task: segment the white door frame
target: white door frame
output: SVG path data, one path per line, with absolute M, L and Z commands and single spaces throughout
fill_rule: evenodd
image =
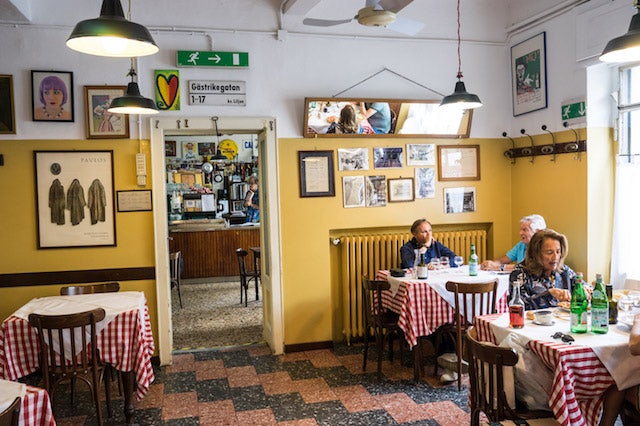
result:
M 166 193 L 166 168 L 164 150 L 164 135 L 215 134 L 213 117 L 173 117 L 153 117 L 150 121 L 150 145 L 154 195 L 153 200 L 155 247 L 156 289 L 158 320 L 158 331 L 157 346 L 161 365 L 171 364 L 172 356 L 172 333 L 168 239 Z M 267 159 L 260 158 L 263 179 L 267 178 L 261 196 L 264 201 L 268 199 L 269 220 L 261 222 L 261 239 L 268 238 L 270 250 L 269 256 L 262 256 L 262 262 L 269 261 L 269 266 L 263 264 L 262 286 L 268 286 L 271 293 L 271 306 L 264 309 L 265 314 L 263 330 L 264 336 L 275 354 L 282 354 L 284 349 L 283 337 L 284 331 L 282 298 L 279 195 L 278 180 L 277 143 L 274 118 L 266 117 L 218 117 L 218 128 L 221 133 L 260 133 L 264 132 L 266 143 L 260 150 Z M 269 276 L 264 275 L 269 270 Z M 266 297 L 262 303 L 267 303 Z

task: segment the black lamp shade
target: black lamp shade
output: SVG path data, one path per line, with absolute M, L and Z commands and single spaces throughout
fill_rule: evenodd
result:
M 457 81 L 455 87 L 454 93 L 450 95 L 444 97 L 439 106 L 453 107 L 461 109 L 471 109 L 481 107 L 482 103 L 477 95 L 468 93 L 466 90 L 464 82 L 460 81 Z
M 138 85 L 136 82 L 129 82 L 126 94 L 123 96 L 113 99 L 108 109 L 109 112 L 123 114 L 156 114 L 159 112 L 154 101 L 148 98 L 143 97 L 140 93 Z
M 99 56 L 116 57 L 133 57 L 150 55 L 156 53 L 159 49 L 146 27 L 125 19 L 120 0 L 103 0 L 101 12 L 98 18 L 81 21 L 76 26 L 67 40 L 66 45 L 70 48 L 80 52 Z
M 640 11 L 632 17 L 628 32 L 621 36 L 613 39 L 608 42 L 599 59 L 604 62 L 611 63 L 634 62 L 640 60 Z

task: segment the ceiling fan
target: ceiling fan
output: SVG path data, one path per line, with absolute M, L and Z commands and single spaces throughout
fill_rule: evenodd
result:
M 384 27 L 406 35 L 415 35 L 424 27 L 424 23 L 416 21 L 397 15 L 397 13 L 408 5 L 414 0 L 366 0 L 365 7 L 360 9 L 355 17 L 349 19 L 335 20 L 330 20 L 310 18 L 304 18 L 303 24 L 311 26 L 328 27 L 348 23 L 356 19 L 359 24 L 366 26 Z

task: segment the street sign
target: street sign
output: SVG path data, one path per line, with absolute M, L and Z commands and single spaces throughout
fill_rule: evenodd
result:
M 243 68 L 248 68 L 249 62 L 248 52 L 227 52 L 205 51 L 187 51 L 177 50 L 177 66 L 182 67 L 220 67 Z
M 586 116 L 586 101 L 579 101 L 577 102 L 570 102 L 561 105 L 562 120 L 569 120 L 580 119 Z
M 242 81 L 199 80 L 190 80 L 188 83 L 188 100 L 190 105 L 208 105 L 231 106 L 246 106 L 246 82 Z

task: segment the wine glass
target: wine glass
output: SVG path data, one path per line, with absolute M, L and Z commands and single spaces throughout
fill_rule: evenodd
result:
M 441 257 L 440 258 L 440 265 L 442 269 L 448 269 L 450 266 L 450 261 L 448 257 L 447 256 L 443 256 Z
M 432 264 L 432 270 L 439 270 L 440 268 L 440 262 L 439 258 L 432 258 L 430 261 L 431 266 Z
M 622 298 L 618 300 L 618 308 L 623 312 L 624 320 L 627 320 L 629 309 L 633 306 L 634 302 L 633 299 L 627 296 L 623 296 Z
M 462 256 L 455 256 L 454 259 L 454 264 L 455 264 L 457 268 L 460 268 L 464 263 L 464 258 L 463 260 Z

